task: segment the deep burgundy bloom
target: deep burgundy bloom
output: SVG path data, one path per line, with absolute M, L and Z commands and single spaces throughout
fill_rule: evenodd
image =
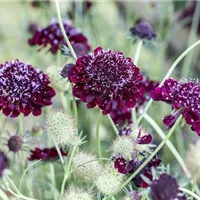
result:
M 121 156 L 117 156 L 119 157 L 115 158 L 114 165 L 115 169 L 118 169 L 118 172 L 124 174 L 128 173 L 127 172 L 126 168 L 126 164 L 127 164 L 125 159 Z
M 138 174 L 132 179 L 133 183 L 138 187 L 147 188 L 148 186 L 148 184 L 141 178 L 141 174 L 142 174 L 151 180 L 152 180 L 153 176 L 152 175 L 151 169 L 152 167 L 156 168 L 160 165 L 162 161 L 156 157 L 154 157 Z M 134 159 L 128 162 L 128 164 L 126 168 L 128 173 L 133 173 L 145 162 L 146 158 L 144 158 L 140 161 L 138 161 Z
M 153 31 L 152 27 L 148 22 L 144 21 L 137 23 L 134 27 L 130 28 L 130 31 L 132 35 L 140 38 L 141 39 L 151 40 L 156 38 L 156 34 Z
M 196 132 L 199 136 L 200 134 L 200 111 L 199 113 L 200 105 L 200 85 L 196 82 L 194 80 L 184 81 L 178 81 L 171 79 L 167 79 L 161 87 L 157 87 L 151 94 L 153 100 L 158 101 L 163 101 L 171 105 L 173 109 L 179 111 L 179 112 L 184 118 L 186 122 L 186 123 L 190 125 L 192 130 Z M 170 122 L 167 122 L 166 118 L 164 118 L 165 122 L 170 126 Z
M 150 92 L 154 90 L 159 84 L 159 82 L 152 80 L 151 80 L 148 78 L 144 77 L 142 83 L 143 85 L 144 95 L 140 96 L 136 103 L 136 111 L 138 111 L 150 98 Z M 128 108 L 123 111 L 121 111 L 117 105 L 118 104 L 113 104 L 112 110 L 111 115 L 110 113 L 112 120 L 113 118 L 114 123 L 120 125 L 124 125 L 126 123 L 131 124 L 132 122 L 131 110 L 132 109 Z
M 137 141 L 135 141 L 139 144 L 150 144 L 152 141 L 152 135 L 151 134 L 147 134 L 143 136 L 141 136 L 141 133 L 142 129 L 140 129 L 137 137 Z
M 174 200 L 177 196 L 178 192 L 178 188 L 179 188 L 178 184 L 175 178 L 169 175 L 165 174 L 161 174 L 159 178 L 160 179 L 154 179 L 150 187 L 151 187 L 151 191 L 150 191 L 152 199 L 155 200 Z
M 48 106 L 52 104 L 51 99 L 55 95 L 55 91 L 49 86 L 48 86 L 50 82 L 48 76 L 46 75 L 38 69 L 27 63 L 23 63 L 16 59 L 16 60 L 9 62 L 4 63 L 6 64 L 0 64 L 0 110 L 7 116 L 13 117 L 17 117 L 21 113 L 27 116 L 31 113 L 36 116 L 40 115 L 42 111 L 41 108 L 44 106 Z
M 45 28 L 43 29 L 38 29 L 28 41 L 29 45 L 33 46 L 37 45 L 41 46 L 41 49 L 45 47 L 50 46 L 49 51 L 54 54 L 56 54 L 58 50 L 60 50 L 63 45 L 67 45 L 62 34 L 59 24 L 57 22 L 53 22 Z M 90 49 L 90 46 L 87 39 L 78 29 L 74 27 L 67 21 L 65 21 L 63 25 L 66 33 L 69 39 L 69 40 L 74 48 L 77 55 L 77 56 L 81 56 L 87 54 Z
M 192 26 L 192 22 L 194 15 L 196 9 L 197 1 L 191 1 L 185 9 L 181 11 L 181 12 L 178 17 L 178 20 L 184 20 L 187 22 L 185 23 L 183 24 L 187 27 L 191 27 Z M 197 32 L 200 36 L 200 20 L 198 23 Z
M 54 161 L 60 158 L 59 157 L 59 156 L 57 151 L 55 147 L 51 147 L 53 148 L 46 148 L 42 149 L 38 148 L 35 148 L 35 150 L 31 150 L 31 154 L 29 158 L 27 159 L 31 161 L 37 160 L 41 160 L 40 159 L 44 161 Z M 64 150 L 60 148 L 60 153 L 61 151 L 62 156 L 67 156 L 68 154 L 68 153 L 64 151 Z
M 2 177 L 3 173 L 4 170 L 8 168 L 9 162 L 8 164 L 8 159 L 4 153 L 4 152 L 0 150 L 0 177 Z
M 107 114 L 111 112 L 113 107 L 113 104 L 117 103 L 117 105 L 121 111 L 125 111 L 128 108 L 132 108 L 136 105 L 136 101 L 143 95 L 143 87 L 142 83 L 143 77 L 139 69 L 135 66 L 130 58 L 126 58 L 121 52 L 117 52 L 110 50 L 105 50 L 99 47 L 94 50 L 94 55 L 88 55 L 79 57 L 75 65 L 71 69 L 69 75 L 69 80 L 74 83 L 73 90 L 73 95 L 78 98 L 87 103 L 87 107 L 92 108 L 97 105 L 103 110 L 103 114 Z
M 22 149 L 23 141 L 22 137 L 19 135 L 18 134 L 11 136 L 8 140 L 7 147 L 8 145 L 9 151 L 11 151 L 15 153 L 21 150 Z
M 126 136 L 130 135 L 132 131 L 131 128 L 123 127 L 122 127 L 119 132 L 119 135 L 122 136 Z

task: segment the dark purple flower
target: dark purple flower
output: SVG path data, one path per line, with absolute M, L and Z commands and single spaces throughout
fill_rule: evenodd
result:
M 117 105 L 118 104 L 113 104 L 112 110 L 111 115 L 110 113 L 112 120 L 113 118 L 114 123 L 120 125 L 124 125 L 126 123 L 131 124 L 132 122 L 131 110 L 132 109 L 128 108 L 122 112 Z M 136 103 L 136 109 L 138 112 L 138 109 L 144 105 L 150 98 L 150 97 L 149 93 L 153 90 L 159 85 L 159 83 L 153 80 L 149 80 L 148 78 L 144 77 L 142 83 L 143 83 L 144 95 L 140 96 Z
M 176 199 L 179 200 L 188 200 L 188 199 L 184 193 L 180 191 L 179 192 L 177 195 Z
M 162 161 L 156 157 L 154 157 L 138 174 L 132 179 L 133 183 L 138 187 L 140 187 L 144 188 L 148 187 L 148 184 L 142 179 L 141 174 L 142 174 L 151 180 L 152 180 L 153 176 L 152 175 L 151 169 L 152 167 L 156 168 L 160 165 Z M 146 158 L 144 158 L 140 161 L 134 160 L 129 161 L 126 168 L 128 173 L 133 173 L 145 162 Z
M 44 161 L 54 161 L 60 158 L 59 157 L 59 156 L 57 151 L 55 147 L 51 147 L 53 148 L 46 148 L 42 149 L 38 148 L 35 148 L 35 150 L 31 150 L 31 154 L 29 158 L 27 159 L 31 161 L 37 160 L 41 160 L 40 159 Z M 62 156 L 67 156 L 68 154 L 68 153 L 64 151 L 64 150 L 60 148 L 60 153 L 61 151 Z
M 130 28 L 130 31 L 132 35 L 140 38 L 141 39 L 151 40 L 156 38 L 156 34 L 153 31 L 152 27 L 148 22 L 144 21 L 140 22 L 134 26 L 135 27 Z
M 12 136 L 8 139 L 7 147 L 8 145 L 9 151 L 11 151 L 15 153 L 20 151 L 21 149 L 22 151 L 23 140 L 21 136 L 17 134 Z
M 8 168 L 9 162 L 8 164 L 8 159 L 4 153 L 4 152 L 0 150 L 0 177 L 2 177 L 3 173 L 4 170 Z
M 122 136 L 126 136 L 130 135 L 132 131 L 131 128 L 123 127 L 122 127 L 119 132 L 119 135 Z
M 118 156 L 116 159 L 115 157 L 114 164 L 115 169 L 118 169 L 118 172 L 122 174 L 126 174 L 127 173 L 126 166 L 126 161 L 122 156 Z
M 63 45 L 67 46 L 67 45 L 62 34 L 59 24 L 57 22 L 53 22 L 45 28 L 43 29 L 38 29 L 28 41 L 29 45 L 33 46 L 37 45 L 41 46 L 41 49 L 47 46 L 50 46 L 49 51 L 54 54 L 56 54 L 58 50 L 60 50 Z M 72 45 L 75 49 L 77 56 L 82 56 L 83 54 L 87 54 L 90 49 L 90 46 L 86 37 L 76 28 L 72 26 L 69 22 L 66 21 L 63 23 L 65 31 Z
M 183 24 L 187 27 L 191 27 L 192 26 L 192 22 L 196 8 L 197 4 L 197 1 L 192 1 L 190 2 L 189 2 L 188 6 L 183 10 L 181 12 L 178 17 L 178 20 L 185 20 L 186 23 Z M 197 33 L 200 34 L 200 21 L 198 22 Z
M 152 199 L 153 200 L 174 200 L 177 196 L 178 192 L 178 188 L 179 188 L 178 184 L 175 178 L 169 175 L 165 174 L 161 174 L 159 178 L 160 179 L 155 179 L 153 180 L 151 186 L 150 184 L 151 191 L 150 191 Z
M 34 34 L 39 27 L 37 23 L 32 22 L 28 24 L 28 32 L 32 34 Z
M 171 79 L 167 79 L 163 84 L 161 87 L 157 87 L 151 94 L 152 97 L 154 101 L 163 101 L 171 105 L 174 110 L 179 111 L 180 111 L 186 122 L 186 123 L 190 125 L 192 130 L 194 130 L 199 136 L 200 134 L 200 111 L 199 113 L 200 105 L 200 85 L 196 82 L 194 80 L 184 81 L 178 81 Z M 169 117 L 165 118 L 164 117 L 164 122 L 169 125 L 173 124 L 173 119 L 171 118 L 172 121 L 169 120 Z
M 152 141 L 152 135 L 151 134 L 147 134 L 143 136 L 141 136 L 141 133 L 142 129 L 140 129 L 138 134 L 137 141 L 138 144 L 150 144 Z
M 97 105 L 103 110 L 103 114 L 109 114 L 112 110 L 114 102 L 118 104 L 117 105 L 121 111 L 125 111 L 128 108 L 133 108 L 136 104 L 137 100 L 143 95 L 143 87 L 142 83 L 143 77 L 139 69 L 135 66 L 130 58 L 126 58 L 121 52 L 117 52 L 110 50 L 105 50 L 99 47 L 94 50 L 94 55 L 89 55 L 83 56 L 78 58 L 75 65 L 71 69 L 69 75 L 69 80 L 74 83 L 73 90 L 73 95 L 78 98 L 87 103 L 87 108 L 92 108 Z
M 130 191 L 132 192 L 128 192 L 130 193 L 128 194 L 131 200 L 141 200 L 141 196 L 140 196 L 138 191 Z
M 38 69 L 27 63 L 23 63 L 16 59 L 16 60 L 9 62 L 4 63 L 6 64 L 0 64 L 0 109 L 5 115 L 13 118 L 18 116 L 21 113 L 27 116 L 31 113 L 36 116 L 40 115 L 42 111 L 41 108 L 44 106 L 48 106 L 52 104 L 51 100 L 55 93 L 54 89 L 49 86 L 50 81 L 47 75 L 42 72 Z

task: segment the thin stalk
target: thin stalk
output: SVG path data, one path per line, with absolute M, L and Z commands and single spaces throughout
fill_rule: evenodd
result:
M 176 67 L 183 58 L 192 50 L 199 45 L 200 45 L 200 40 L 199 40 L 193 44 L 184 51 L 175 61 L 171 66 L 169 70 L 163 79 L 159 86 L 163 86 L 161 85 L 163 84 L 165 80 L 169 78 Z M 144 116 L 144 115 L 147 111 L 151 105 L 153 101 L 152 98 L 147 102 L 147 103 L 143 111 L 139 117 L 135 124 L 135 127 L 137 127 L 139 123 L 140 123 Z
M 188 194 L 193 197 L 197 200 L 200 200 L 200 197 L 196 194 L 187 189 L 183 188 L 180 187 L 179 190 L 183 192 Z
M 60 92 L 60 94 L 62 105 L 65 111 L 67 112 L 68 111 L 67 109 L 67 105 L 66 102 L 67 104 L 66 98 L 63 92 Z
M 99 113 L 96 125 L 96 135 L 97 147 L 98 157 L 101 158 L 102 157 L 101 144 L 99 132 L 100 124 L 102 117 L 101 110 L 99 110 Z
M 67 35 L 66 34 L 63 24 L 60 10 L 59 1 L 57 0 L 55 0 L 56 8 L 57 15 L 60 28 L 61 28 L 61 31 L 68 47 L 74 59 L 77 60 L 77 57 L 73 48 L 69 40 Z
M 19 131 L 22 136 L 24 133 L 24 116 L 21 114 L 19 117 Z
M 52 185 L 56 187 L 55 173 L 54 166 L 51 162 L 50 164 L 50 169 L 51 179 Z M 53 199 L 56 200 L 57 200 L 57 197 L 55 192 L 53 192 Z
M 187 177 L 187 178 L 191 178 L 191 175 L 182 157 L 181 157 L 179 153 L 169 139 L 168 141 L 167 139 L 166 144 L 167 146 L 179 163 Z M 148 123 L 152 126 L 161 138 L 164 139 L 166 136 L 162 129 L 159 126 L 148 114 L 145 114 L 144 117 Z
M 198 0 L 196 3 L 196 6 L 194 14 L 192 21 L 191 31 L 190 32 L 188 42 L 188 46 L 190 46 L 190 45 L 196 38 L 198 26 L 200 18 L 200 3 Z M 191 64 L 195 63 L 194 62 L 193 56 L 193 52 L 192 52 L 188 55 L 187 59 L 185 59 L 182 70 L 182 77 L 188 77 L 188 76 L 191 71 Z
M 77 126 L 78 124 L 78 113 L 76 101 L 75 97 L 73 95 L 72 105 L 73 107 L 74 117 L 76 121 Z
M 62 199 L 64 193 L 65 185 L 70 173 L 71 164 L 72 164 L 73 157 L 75 153 L 77 146 L 73 146 L 72 152 L 71 152 L 67 166 L 63 181 L 62 183 L 60 197 L 61 195 L 60 199 Z
M 181 120 L 182 118 L 182 116 L 179 116 L 179 117 L 172 128 L 169 131 L 165 138 L 159 145 L 151 154 L 145 161 L 131 176 L 120 186 L 118 190 L 109 196 L 108 198 L 110 198 L 115 195 L 120 191 L 135 177 L 152 159 L 160 150 L 165 144 L 167 141 L 171 136 L 177 126 Z
M 107 114 L 107 116 L 114 131 L 117 136 L 118 136 L 118 132 L 119 132 L 111 117 L 110 114 Z

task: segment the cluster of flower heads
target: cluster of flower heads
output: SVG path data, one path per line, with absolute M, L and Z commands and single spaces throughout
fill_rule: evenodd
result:
M 27 159 L 30 161 L 38 160 L 47 161 L 54 161 L 60 158 L 59 157 L 59 156 L 57 151 L 55 147 L 51 147 L 53 148 L 46 148 L 40 149 L 42 148 L 36 148 L 33 150 L 31 150 L 31 154 L 29 158 Z M 68 154 L 68 153 L 64 151 L 64 150 L 60 148 L 61 155 L 63 156 L 67 156 Z
M 34 33 L 32 37 L 28 41 L 29 45 L 34 46 L 34 45 L 38 45 L 42 48 L 49 46 L 50 46 L 49 51 L 54 54 L 55 54 L 61 49 L 63 45 L 67 46 L 62 33 L 58 22 L 53 22 L 49 24 L 46 28 L 40 29 L 42 28 L 38 28 Z M 79 56 L 83 55 L 88 54 L 89 50 L 90 50 L 90 46 L 86 37 L 76 28 L 72 26 L 70 22 L 66 21 L 63 23 L 65 31 L 77 55 Z
M 156 34 L 154 33 L 151 25 L 146 21 L 141 21 L 137 23 L 134 27 L 130 28 L 131 35 L 135 37 L 137 37 L 141 39 L 148 40 L 152 40 L 156 38 Z
M 49 86 L 50 82 L 48 76 L 42 72 L 37 68 L 29 64 L 21 62 L 17 59 L 10 62 L 6 62 L 5 64 L 0 64 L 0 110 L 7 116 L 13 117 L 17 117 L 21 113 L 25 115 L 23 116 L 27 116 L 31 113 L 36 116 L 40 115 L 42 111 L 41 108 L 44 106 L 48 106 L 52 104 L 51 100 L 54 95 L 55 97 L 55 92 L 53 88 Z
M 183 118 L 185 119 L 186 123 L 190 125 L 192 130 L 196 132 L 199 136 L 200 134 L 200 86 L 196 81 L 192 80 L 186 81 L 188 80 L 182 80 L 178 81 L 173 79 L 167 79 L 163 84 L 161 87 L 157 87 L 154 91 L 152 91 L 151 95 L 154 101 L 163 101 L 171 105 L 173 110 L 177 111 L 176 112 L 167 116 L 163 118 L 163 121 L 169 128 L 172 127 L 176 120 L 179 115 L 182 114 Z
M 136 104 L 137 100 L 143 95 L 144 91 L 142 82 L 143 76 L 139 69 L 134 64 L 130 58 L 126 58 L 123 53 L 110 50 L 105 50 L 101 47 L 97 47 L 94 51 L 94 55 L 86 55 L 78 58 L 75 65 L 70 68 L 68 75 L 69 80 L 74 83 L 73 90 L 73 95 L 78 98 L 82 101 L 87 103 L 87 108 L 92 108 L 97 105 L 103 110 L 103 114 L 107 114 L 111 113 L 113 108 L 113 104 L 117 104 L 117 105 L 121 111 L 125 111 L 128 108 L 133 108 Z
M 159 84 L 159 82 L 153 80 L 147 79 L 149 78 L 144 77 L 143 81 L 142 81 L 144 93 L 144 95 L 140 96 L 141 97 L 137 100 L 135 108 L 137 112 L 150 98 L 150 92 L 154 90 Z M 124 125 L 126 123 L 131 124 L 132 122 L 131 109 L 129 108 L 125 109 L 127 110 L 121 111 L 117 106 L 117 104 L 113 104 L 112 112 L 110 113 L 112 120 L 113 118 L 114 123 L 120 125 Z
M 143 153 L 149 151 L 149 147 L 151 147 L 152 137 L 150 134 L 143 133 L 141 129 L 140 129 L 135 140 L 133 136 L 130 128 L 123 127 L 120 131 L 119 135 L 114 141 L 112 146 L 112 150 L 114 154 L 113 158 L 114 160 L 114 168 L 116 168 L 117 169 L 119 173 L 129 175 L 136 171 L 143 163 L 146 159 L 146 158 L 139 159 L 140 155 L 141 155 L 145 154 Z M 141 174 L 145 175 L 146 176 L 151 180 L 153 177 L 151 173 L 151 168 L 153 167 L 155 168 L 159 166 L 161 162 L 161 160 L 156 157 L 154 157 L 137 176 L 133 178 L 133 182 L 137 187 L 141 187 L 145 188 L 149 185 L 141 178 Z M 138 155 L 139 152 L 139 157 Z M 129 159 L 132 158 L 131 160 Z

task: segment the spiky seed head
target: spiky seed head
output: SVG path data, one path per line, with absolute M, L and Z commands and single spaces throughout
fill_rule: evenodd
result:
M 111 193 L 116 192 L 119 188 L 120 186 L 123 182 L 125 178 L 125 175 L 121 174 L 113 167 L 113 163 L 108 163 L 104 168 L 101 173 L 96 182 L 96 185 L 99 191 L 106 195 L 110 195 Z
M 93 200 L 92 196 L 86 191 L 83 190 L 78 188 L 74 188 L 72 189 L 73 188 L 69 189 L 65 192 L 63 197 L 62 200 Z
M 57 144 L 60 145 L 64 146 L 65 145 L 73 145 L 76 138 L 76 125 L 75 121 L 71 116 L 66 113 L 65 113 L 62 111 L 53 111 L 48 115 L 47 120 L 47 129 L 48 133 L 52 135 L 54 138 Z
M 114 155 L 118 155 L 118 154 L 122 155 L 125 159 L 130 158 L 135 152 L 135 148 L 136 144 L 134 138 L 133 140 L 132 136 L 128 135 L 129 136 L 120 136 L 116 137 L 116 138 L 113 142 L 111 147 L 111 151 L 112 151 Z
M 54 88 L 58 91 L 62 92 L 68 89 L 67 88 L 66 80 L 65 80 L 61 77 L 60 72 L 62 69 L 57 66 L 53 65 L 52 65 L 48 67 L 47 68 L 46 73 L 47 73 L 51 81 L 51 84 L 53 87 Z
M 102 170 L 102 168 L 101 164 L 97 160 L 96 156 L 85 152 L 80 152 L 76 154 L 73 159 L 73 168 L 74 168 L 76 173 L 78 177 L 82 179 L 86 182 L 91 182 L 93 183 L 99 176 Z
M 197 182 L 200 183 L 200 158 L 199 160 L 200 156 L 200 140 L 199 140 L 195 143 L 197 144 L 191 144 L 189 149 L 186 155 L 186 164 L 188 167 L 192 175 L 197 178 Z

